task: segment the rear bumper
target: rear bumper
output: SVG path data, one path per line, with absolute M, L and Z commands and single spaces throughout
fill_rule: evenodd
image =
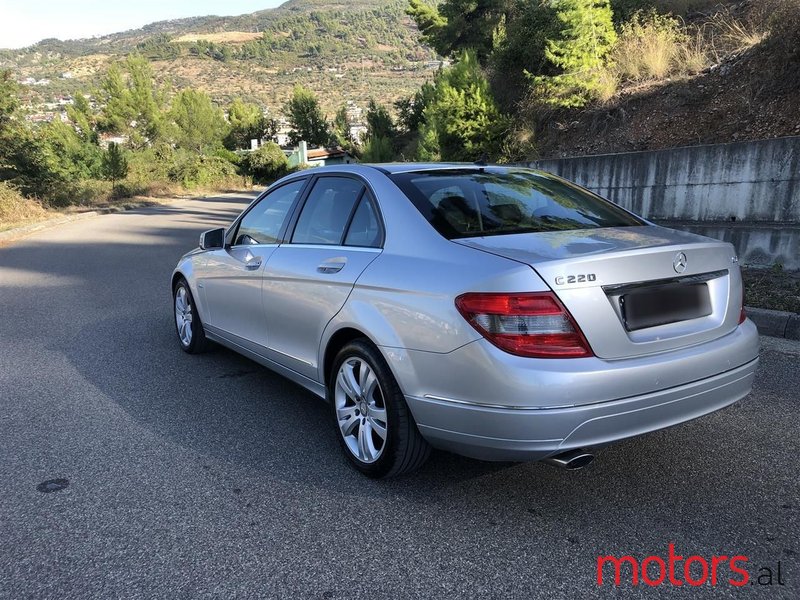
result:
M 749 361 L 734 368 L 691 382 L 629 397 L 564 407 L 502 406 L 487 405 L 493 402 L 467 401 L 424 395 L 406 395 L 407 402 L 424 437 L 436 447 L 483 460 L 539 460 L 570 449 L 598 446 L 675 425 L 721 409 L 745 397 L 751 390 L 758 361 L 756 349 L 755 358 L 748 356 Z M 657 376 L 658 366 L 652 365 L 653 373 Z M 559 391 L 551 388 L 550 393 L 557 396 Z M 624 376 L 624 370 L 616 375 Z

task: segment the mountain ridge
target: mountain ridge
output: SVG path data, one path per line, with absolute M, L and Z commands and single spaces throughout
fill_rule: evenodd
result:
M 217 102 L 226 103 L 238 96 L 261 104 L 276 113 L 297 82 L 316 91 L 328 113 L 349 100 L 363 105 L 372 97 L 386 104 L 413 93 L 432 73 L 436 53 L 422 44 L 415 23 L 405 14 L 406 0 L 356 0 L 348 3 L 326 0 L 290 0 L 277 7 L 234 16 L 208 15 L 152 22 L 141 27 L 90 38 L 71 40 L 46 39 L 21 50 L 0 50 L 0 68 L 12 68 L 18 80 L 26 84 L 31 107 L 56 102 L 59 98 L 96 88 L 110 64 L 137 52 L 150 60 L 158 82 L 175 87 L 194 87 L 208 92 Z

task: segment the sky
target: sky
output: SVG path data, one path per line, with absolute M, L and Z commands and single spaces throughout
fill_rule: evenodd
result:
M 96 36 L 137 28 L 156 21 L 195 16 L 216 15 L 237 15 L 275 7 L 281 4 L 283 0 L 66 0 L 0 0 L 0 48 L 18 48 L 27 46 L 46 38 L 72 39 Z

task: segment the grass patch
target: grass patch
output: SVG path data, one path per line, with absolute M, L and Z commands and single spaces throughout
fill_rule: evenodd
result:
M 709 63 L 704 40 L 699 31 L 693 31 L 688 28 L 677 18 L 653 12 L 638 12 L 627 22 L 621 28 L 617 43 L 611 55 L 610 67 L 620 81 L 637 81 L 659 80 L 675 74 L 694 74 L 705 68 Z
M 800 271 L 785 271 L 779 264 L 767 269 L 745 268 L 741 270 L 745 286 L 745 304 L 749 306 L 768 309 L 800 313 Z
M 51 214 L 36 200 L 24 197 L 13 187 L 6 182 L 0 180 L 0 230 L 8 229 L 15 226 L 22 225 L 47 218 Z

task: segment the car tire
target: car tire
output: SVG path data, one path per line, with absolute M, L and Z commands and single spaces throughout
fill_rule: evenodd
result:
M 397 476 L 418 469 L 429 457 L 431 448 L 419 431 L 397 383 L 387 363 L 377 348 L 366 339 L 357 339 L 349 343 L 338 352 L 329 375 L 327 390 L 337 437 L 351 465 L 366 476 L 376 478 Z
M 176 331 L 181 349 L 190 354 L 198 354 L 207 351 L 211 343 L 206 338 L 203 325 L 196 307 L 194 299 L 186 279 L 180 278 L 175 284 L 173 291 L 173 300 L 174 320 L 176 327 Z

